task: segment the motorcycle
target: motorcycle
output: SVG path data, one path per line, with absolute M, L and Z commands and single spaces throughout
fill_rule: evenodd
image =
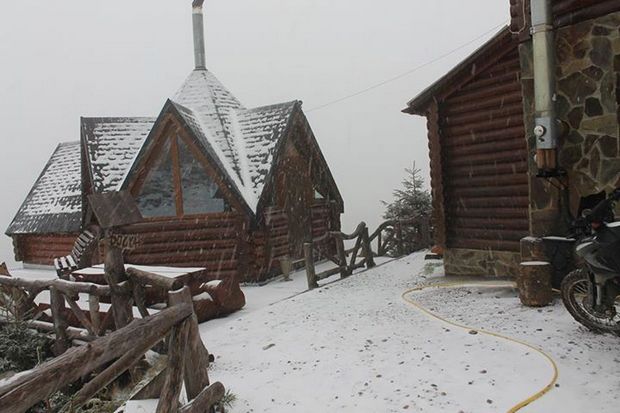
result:
M 576 239 L 575 254 L 583 260 L 584 266 L 567 274 L 561 284 L 561 294 L 564 305 L 575 319 L 592 331 L 620 335 L 620 222 L 614 222 L 614 203 L 620 199 L 620 187 L 607 196 L 604 192 L 586 197 L 581 199 L 578 217 L 573 223 L 571 237 Z

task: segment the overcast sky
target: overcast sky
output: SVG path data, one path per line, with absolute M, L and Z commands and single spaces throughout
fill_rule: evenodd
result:
M 399 186 L 405 168 L 415 164 L 428 174 L 428 154 L 424 119 L 400 113 L 407 101 L 450 69 L 491 36 L 488 35 L 441 60 L 396 81 L 359 96 L 318 110 L 311 109 L 364 89 L 446 54 L 508 20 L 509 0 L 205 0 L 207 66 L 247 108 L 297 99 L 304 101 L 303 106 L 345 200 L 344 231 L 352 230 L 361 219 L 375 227 L 384 212 L 380 200 L 390 200 L 392 189 Z M 58 142 L 79 140 L 79 116 L 157 116 L 167 97 L 173 94 L 193 68 L 190 0 L 108 0 L 104 1 L 64 0 L 51 2 L 5 1 L 0 16 L 0 135 L 3 144 L 0 165 L 0 227 L 4 232 Z M 0 261 L 13 259 L 10 240 L 4 235 L 0 242 Z

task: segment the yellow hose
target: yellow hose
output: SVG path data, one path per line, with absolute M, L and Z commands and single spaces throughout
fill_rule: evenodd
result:
M 547 385 L 542 389 L 526 399 L 520 402 L 506 412 L 509 413 L 514 413 L 540 398 L 552 389 L 556 382 L 558 377 L 558 369 L 556 363 L 547 353 L 536 347 L 523 341 L 492 332 L 469 327 L 446 319 L 432 312 L 409 298 L 408 295 L 414 292 L 430 288 L 474 287 L 492 288 L 514 286 L 514 284 L 510 283 L 495 284 L 491 283 L 448 282 L 429 285 L 425 285 L 409 289 L 402 294 L 402 299 L 420 311 L 431 317 L 458 328 L 479 333 L 522 345 L 542 355 L 551 364 L 553 371 L 553 376 Z

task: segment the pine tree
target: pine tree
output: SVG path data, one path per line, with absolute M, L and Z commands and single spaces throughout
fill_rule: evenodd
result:
M 418 217 L 423 217 L 428 219 L 431 215 L 432 208 L 431 195 L 428 190 L 424 189 L 424 181 L 421 175 L 420 169 L 416 168 L 414 163 L 413 168 L 405 168 L 406 177 L 402 182 L 402 189 L 397 189 L 393 191 L 394 200 L 390 203 L 381 201 L 386 208 L 383 218 L 387 220 L 405 220 Z M 403 234 L 403 251 L 407 254 L 428 246 L 421 246 L 416 243 L 417 234 L 414 229 L 404 225 L 402 230 Z M 388 254 L 393 256 L 397 255 L 397 247 L 396 243 L 391 243 L 388 247 Z

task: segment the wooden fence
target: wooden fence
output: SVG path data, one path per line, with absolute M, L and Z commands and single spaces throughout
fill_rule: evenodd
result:
M 126 270 L 127 280 L 113 286 L 71 281 L 61 279 L 43 280 L 29 280 L 0 275 L 0 304 L 11 311 L 13 317 L 25 320 L 33 328 L 46 333 L 53 333 L 55 338 L 53 350 L 56 355 L 60 355 L 70 347 L 72 342 L 91 342 L 109 331 L 124 327 L 134 318 L 132 307 L 136 306 L 141 317 L 148 317 L 150 313 L 146 305 L 146 288 L 159 290 L 165 301 L 167 292 L 183 287 L 183 282 L 132 268 Z M 34 301 L 43 292 L 49 293 L 49 312 L 46 305 L 37 306 Z M 80 301 L 79 294 L 88 294 L 88 309 L 83 309 L 84 303 Z M 101 302 L 113 303 L 106 312 L 101 310 Z
M 72 398 L 62 411 L 72 411 L 85 403 L 124 372 L 130 370 L 152 348 L 169 336 L 169 349 L 166 369 L 163 382 L 153 381 L 146 386 L 156 387 L 145 393 L 160 395 L 157 413 L 195 413 L 208 411 L 223 398 L 225 390 L 220 382 L 210 385 L 208 376 L 209 354 L 199 335 L 198 324 L 193 309 L 191 293 L 188 286 L 168 294 L 169 307 L 156 314 L 132 321 L 128 325 L 109 334 L 95 339 L 85 346 L 75 347 L 29 371 L 22 372 L 0 384 L 0 406 L 11 406 L 11 412 L 21 413 L 73 382 L 97 372 Z M 67 286 L 72 283 L 54 281 L 50 287 L 70 296 L 83 287 Z M 179 396 L 184 382 L 189 404 L 179 406 Z M 97 287 L 87 286 L 89 294 L 100 292 Z
M 361 222 L 353 233 L 348 234 L 338 231 L 331 231 L 304 244 L 304 255 L 308 286 L 310 290 L 318 287 L 318 281 L 328 278 L 339 273 L 342 279 L 352 274 L 355 270 L 362 267 L 371 268 L 375 266 L 374 256 L 386 256 L 391 252 L 396 257 L 405 255 L 412 249 L 422 249 L 430 246 L 431 238 L 428 217 L 417 217 L 408 219 L 384 221 L 370 236 L 366 223 Z M 315 263 L 316 258 L 325 259 L 333 263 L 337 266 L 317 273 Z M 355 240 L 354 246 L 347 250 L 345 246 L 345 241 L 351 241 Z M 409 234 L 405 236 L 406 231 L 414 231 L 413 237 Z M 373 252 L 373 242 L 376 242 L 376 248 Z

